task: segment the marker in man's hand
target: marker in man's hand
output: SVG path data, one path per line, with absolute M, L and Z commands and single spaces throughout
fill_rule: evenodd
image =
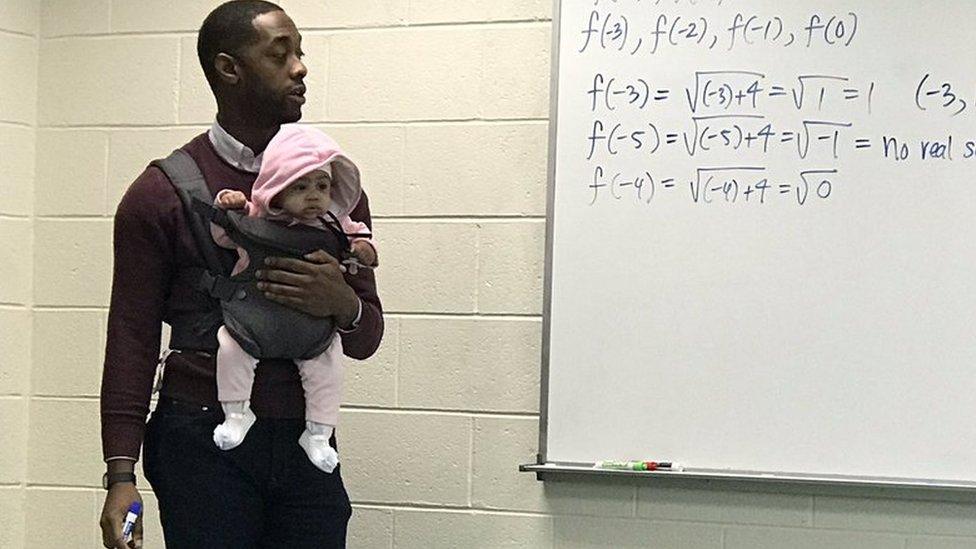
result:
M 131 540 L 133 531 L 137 520 L 142 510 L 142 504 L 138 501 L 134 501 L 129 507 L 124 521 L 122 534 L 123 540 L 127 543 Z

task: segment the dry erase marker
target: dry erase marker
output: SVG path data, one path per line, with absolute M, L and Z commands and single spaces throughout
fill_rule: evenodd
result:
M 129 507 L 123 526 L 123 538 L 126 543 L 131 540 L 133 530 L 140 513 L 141 515 L 142 506 L 140 502 L 135 501 Z
M 682 466 L 669 462 L 641 461 L 622 461 L 609 460 L 597 462 L 594 467 L 602 469 L 641 471 L 654 471 L 658 470 L 675 471 L 679 471 L 684 470 Z

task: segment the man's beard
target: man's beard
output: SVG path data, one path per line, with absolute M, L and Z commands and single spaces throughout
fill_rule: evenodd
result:
M 290 102 L 286 95 L 278 95 L 265 87 L 249 89 L 247 95 L 248 100 L 246 113 L 253 123 L 263 126 L 271 126 L 296 122 L 302 118 L 301 106 Z

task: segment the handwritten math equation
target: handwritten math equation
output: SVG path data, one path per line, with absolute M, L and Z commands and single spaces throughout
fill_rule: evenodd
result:
M 687 17 L 663 14 L 658 15 L 651 24 L 636 22 L 625 13 L 608 10 L 593 9 L 589 14 L 581 32 L 579 54 L 593 50 L 621 52 L 632 56 L 642 54 L 656 54 L 667 48 L 698 47 L 710 50 L 732 51 L 736 49 L 760 45 L 784 47 L 801 47 L 810 48 L 816 45 L 845 48 L 852 44 L 858 34 L 859 18 L 855 12 L 833 14 L 812 13 L 801 22 L 791 22 L 780 16 L 765 16 L 737 13 L 728 20 L 716 21 L 707 17 Z
M 678 195 L 682 193 L 695 204 L 705 206 L 713 204 L 748 204 L 761 205 L 776 201 L 788 200 L 802 206 L 813 200 L 826 200 L 831 196 L 838 174 L 837 168 L 800 171 L 793 180 L 783 179 L 774 181 L 763 166 L 731 166 L 698 168 L 693 178 L 685 181 L 673 176 L 667 177 L 656 175 L 650 170 L 634 173 L 611 172 L 599 164 L 594 168 L 591 182 L 588 187 L 592 191 L 590 205 L 601 199 L 620 201 L 628 201 L 639 204 L 650 204 L 666 195 Z
M 652 85 L 653 77 L 629 77 L 599 72 L 593 76 L 591 85 L 586 92 L 592 112 L 604 109 L 610 113 L 624 107 L 639 111 L 674 100 L 681 102 L 693 113 L 706 112 L 740 112 L 757 111 L 780 102 L 797 111 L 812 110 L 821 111 L 826 108 L 855 103 L 863 107 L 867 113 L 871 114 L 876 82 L 854 83 L 849 75 L 803 74 L 788 82 L 771 81 L 763 72 L 727 70 L 723 71 L 695 71 L 691 82 L 676 93 L 666 85 Z M 941 86 L 938 91 L 945 92 Z
M 879 30 L 878 21 L 862 19 L 857 10 L 794 6 L 750 13 L 748 3 L 740 0 L 591 0 L 567 22 L 570 31 L 566 48 L 585 68 L 575 74 L 572 103 L 581 117 L 574 126 L 573 153 L 586 161 L 574 184 L 585 188 L 590 206 L 607 201 L 650 205 L 674 196 L 702 205 L 818 204 L 843 195 L 857 170 L 846 169 L 846 162 L 922 163 L 976 162 L 976 133 L 953 121 L 976 115 L 976 79 L 947 65 L 928 61 L 918 68 L 898 67 L 895 74 L 873 65 L 851 65 L 848 60 L 858 58 Z M 911 130 L 887 128 L 889 117 L 906 115 L 911 120 L 932 120 L 932 128 Z M 785 71 L 765 70 L 765 57 Z M 688 59 L 702 59 L 703 67 L 685 67 Z M 663 173 L 670 163 L 685 173 Z
M 820 111 L 848 104 L 859 104 L 867 114 L 872 114 L 877 85 L 875 81 L 855 82 L 851 76 L 826 74 L 801 74 L 787 82 L 773 81 L 762 72 L 733 70 L 695 71 L 690 83 L 677 91 L 663 83 L 655 83 L 653 77 L 615 75 L 611 73 L 596 72 L 586 93 L 591 111 L 595 112 L 602 109 L 612 112 L 622 108 L 645 110 L 652 106 L 682 99 L 691 113 L 708 112 L 736 112 L 755 111 L 782 103 L 797 111 L 812 110 Z M 976 105 L 976 84 L 962 87 L 951 81 L 926 73 L 919 78 L 914 95 L 914 105 L 918 110 L 945 113 L 953 117 L 973 110 Z
M 686 131 L 661 131 L 655 123 L 649 122 L 636 126 L 628 126 L 623 123 L 607 124 L 598 119 L 593 122 L 592 130 L 587 138 L 589 146 L 586 159 L 590 160 L 604 153 L 612 157 L 624 151 L 636 151 L 650 156 L 669 149 L 676 149 L 692 158 L 721 149 L 736 151 L 750 150 L 764 154 L 781 147 L 793 153 L 800 159 L 806 159 L 813 149 L 818 148 L 835 159 L 839 159 L 840 147 L 849 145 L 853 150 L 867 150 L 875 145 L 870 137 L 849 138 L 846 132 L 854 126 L 851 122 L 820 120 L 803 120 L 797 128 L 781 129 L 761 115 L 720 115 L 691 117 L 691 129 Z

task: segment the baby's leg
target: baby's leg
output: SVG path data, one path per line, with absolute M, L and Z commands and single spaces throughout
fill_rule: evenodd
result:
M 306 403 L 306 419 L 310 421 L 335 426 L 338 419 L 343 379 L 342 372 L 342 344 L 339 335 L 335 333 L 328 348 L 321 354 L 311 359 L 295 361 L 301 377 Z
M 216 362 L 216 375 L 218 398 L 225 413 L 225 421 L 215 428 L 213 437 L 216 445 L 223 450 L 229 450 L 239 446 L 256 419 L 249 406 L 249 400 L 254 378 L 254 373 L 258 360 L 246 353 L 222 325 L 217 334 L 219 345 Z
M 323 353 L 311 359 L 296 361 L 302 381 L 306 402 L 306 428 L 298 441 L 311 461 L 320 469 L 328 473 L 332 472 L 338 463 L 337 453 L 329 444 L 334 427 L 337 423 L 342 390 L 342 347 L 340 337 L 336 334 L 329 346 Z

